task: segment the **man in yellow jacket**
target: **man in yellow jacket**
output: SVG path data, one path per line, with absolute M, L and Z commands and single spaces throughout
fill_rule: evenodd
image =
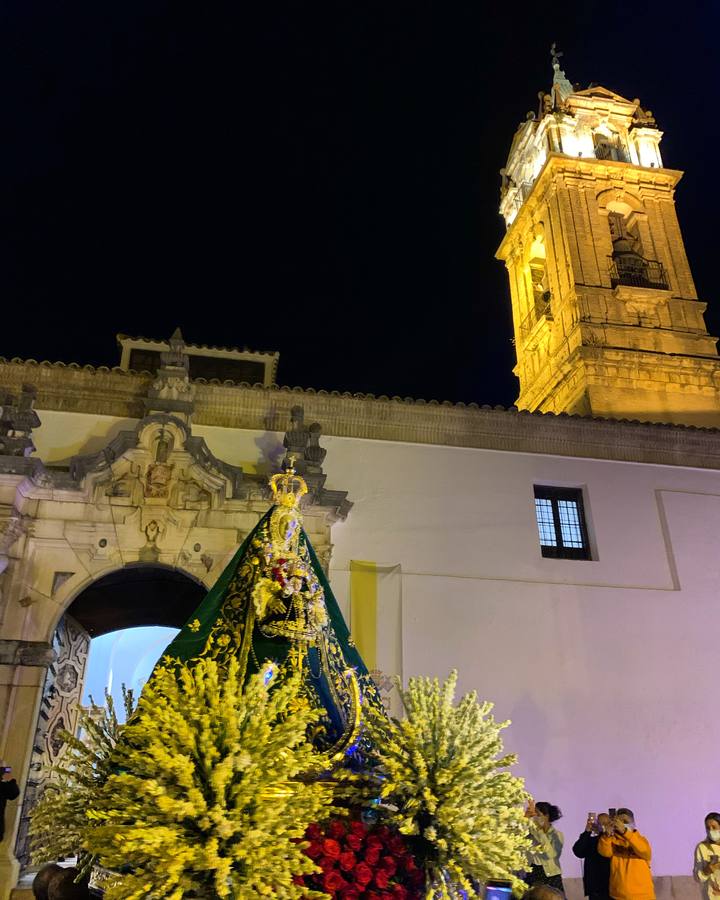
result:
M 650 868 L 651 852 L 649 841 L 636 830 L 632 811 L 626 808 L 620 808 L 608 828 L 599 838 L 597 848 L 599 854 L 610 859 L 610 872 L 609 893 L 612 900 L 655 900 L 654 887 Z

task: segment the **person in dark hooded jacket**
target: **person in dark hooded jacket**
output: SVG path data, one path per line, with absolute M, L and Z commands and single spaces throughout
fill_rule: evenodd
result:
M 585 895 L 591 900 L 609 900 L 609 890 L 610 860 L 600 855 L 597 848 L 599 837 L 610 823 L 610 816 L 606 813 L 601 813 L 596 817 L 591 814 L 588 818 L 585 829 L 573 846 L 573 852 L 575 856 L 583 860 L 583 882 Z
M 0 841 L 4 839 L 5 825 L 5 812 L 7 801 L 17 799 L 20 793 L 19 788 L 15 779 L 6 779 L 9 769 L 0 770 Z

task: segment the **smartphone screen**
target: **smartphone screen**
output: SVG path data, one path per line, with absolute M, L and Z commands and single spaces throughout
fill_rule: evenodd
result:
M 509 882 L 491 881 L 485 885 L 484 900 L 511 900 L 512 894 L 512 889 Z

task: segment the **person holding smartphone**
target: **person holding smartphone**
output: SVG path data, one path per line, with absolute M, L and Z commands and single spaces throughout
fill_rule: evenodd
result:
M 4 839 L 5 823 L 5 812 L 7 801 L 17 799 L 20 792 L 16 780 L 8 777 L 11 772 L 11 768 L 7 766 L 0 766 L 0 841 Z
M 609 894 L 610 860 L 606 857 L 600 855 L 597 848 L 600 835 L 607 829 L 610 823 L 610 817 L 608 813 L 601 813 L 597 815 L 592 812 L 588 814 L 585 829 L 572 847 L 575 856 L 583 860 L 583 882 L 585 895 L 591 900 L 608 900 Z
M 609 894 L 612 900 L 655 900 L 655 892 L 650 868 L 651 848 L 649 841 L 636 830 L 633 812 L 627 808 L 620 808 L 609 812 L 614 813 L 606 830 L 598 839 L 598 853 L 610 860 Z
M 712 812 L 707 814 L 704 821 L 706 832 L 706 838 L 697 845 L 694 856 L 694 878 L 701 884 L 704 897 L 708 900 L 718 900 L 720 896 L 720 813 Z
M 562 813 L 558 807 L 545 801 L 531 801 L 526 811 L 529 822 L 529 830 L 532 846 L 527 858 L 532 867 L 525 880 L 530 887 L 540 884 L 549 885 L 564 894 L 560 857 L 564 841 L 563 834 L 554 827 L 553 823 L 561 817 Z

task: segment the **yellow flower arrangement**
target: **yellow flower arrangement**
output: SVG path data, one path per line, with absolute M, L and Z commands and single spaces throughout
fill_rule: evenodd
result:
M 61 763 L 46 772 L 48 781 L 31 815 L 30 837 L 33 862 L 40 864 L 78 855 L 81 869 L 89 868 L 93 857 L 83 849 L 88 828 L 87 810 L 95 801 L 102 786 L 113 771 L 113 755 L 124 726 L 118 722 L 112 697 L 106 693 L 106 707 L 92 706 L 90 711 L 82 714 L 79 723 L 80 738 L 66 731 L 59 733 L 66 746 Z M 133 710 L 133 693 L 123 688 L 123 699 L 126 717 L 130 717 Z
M 225 670 L 208 658 L 187 666 L 157 670 L 141 696 L 136 716 L 126 729 L 116 757 L 118 772 L 109 778 L 91 815 L 94 825 L 87 833 L 87 845 L 105 867 L 131 869 L 106 895 L 107 900 L 139 900 L 147 897 L 186 900 L 191 897 L 247 899 L 265 896 L 292 899 L 321 896 L 293 883 L 293 876 L 316 871 L 316 867 L 302 851 L 305 826 L 327 814 L 332 795 L 321 783 L 303 781 L 300 776 L 312 767 L 313 751 L 305 732 L 318 713 L 298 702 L 299 676 L 279 677 L 276 667 L 269 665 L 243 685 L 234 659 Z
M 510 880 L 517 895 L 526 887 L 514 874 L 524 868 L 528 843 L 523 805 L 527 797 L 522 780 L 506 770 L 517 761 L 514 755 L 503 755 L 501 732 L 510 722 L 497 723 L 491 715 L 492 703 L 479 703 L 473 691 L 454 704 L 457 673 L 453 671 L 443 685 L 437 679 L 411 678 L 406 691 L 398 684 L 407 717 L 400 721 L 388 719 L 369 708 L 364 710 L 366 729 L 375 749 L 375 772 L 368 777 L 347 774 L 346 781 L 350 793 L 365 798 L 378 794 L 397 810 L 395 816 L 400 832 L 412 837 L 419 858 L 423 860 L 428 876 L 427 900 L 455 900 L 465 895 L 459 890 L 473 891 L 473 882 L 483 883 L 492 879 Z

